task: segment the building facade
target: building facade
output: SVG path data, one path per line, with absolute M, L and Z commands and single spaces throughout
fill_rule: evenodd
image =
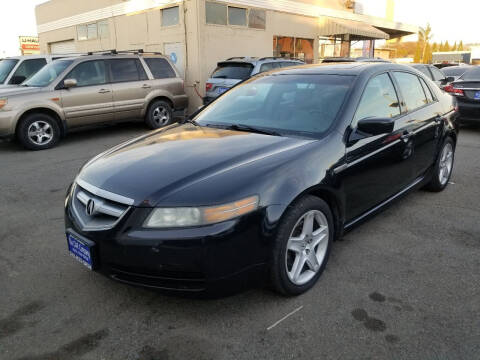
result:
M 384 17 L 367 15 L 361 1 L 345 0 L 83 0 L 51 0 L 36 7 L 36 14 L 41 52 L 46 53 L 83 53 L 91 51 L 140 49 L 163 53 L 170 56 L 185 79 L 185 86 L 191 101 L 192 109 L 200 105 L 205 83 L 218 62 L 234 56 L 248 56 L 255 57 L 278 56 L 302 59 L 308 63 L 318 62 L 322 56 L 349 56 L 351 43 L 356 41 L 394 38 L 417 32 L 417 27 L 392 21 L 388 15 L 393 0 L 382 0 L 386 5 Z

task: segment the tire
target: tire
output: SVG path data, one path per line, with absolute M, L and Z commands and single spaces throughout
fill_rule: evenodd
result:
M 282 219 L 279 228 L 275 241 L 271 266 L 271 282 L 274 290 L 284 295 L 291 296 L 302 294 L 314 286 L 326 267 L 334 235 L 334 224 L 332 212 L 326 202 L 319 198 L 312 196 L 305 196 L 294 203 Z M 305 231 L 304 225 L 308 227 L 305 219 L 313 217 L 313 232 Z M 297 265 L 294 271 L 294 265 L 303 263 L 304 265 Z M 316 264 L 312 259 L 317 259 Z
M 146 115 L 145 122 L 147 126 L 151 129 L 156 129 L 164 127 L 171 124 L 173 121 L 173 110 L 170 104 L 163 100 L 157 100 L 150 105 Z
M 27 149 L 32 150 L 44 150 L 56 146 L 60 139 L 61 135 L 60 127 L 55 119 L 49 115 L 41 113 L 28 114 L 24 119 L 22 119 L 17 129 L 16 135 L 21 144 Z
M 438 192 L 443 191 L 447 187 L 452 174 L 453 167 L 454 163 L 455 149 L 455 145 L 453 139 L 449 137 L 447 137 L 442 146 L 437 160 L 434 167 L 431 180 L 425 187 L 426 190 L 434 192 Z M 450 152 L 450 156 L 448 155 Z

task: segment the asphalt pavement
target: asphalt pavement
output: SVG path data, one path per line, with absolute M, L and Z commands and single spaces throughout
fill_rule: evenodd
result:
M 259 287 L 230 297 L 214 300 L 201 300 L 172 297 L 114 282 L 88 270 L 68 255 L 63 225 L 63 203 L 66 189 L 83 163 L 103 150 L 146 131 L 141 124 L 129 124 L 73 133 L 61 142 L 57 148 L 40 152 L 25 151 L 16 143 L 0 142 L 0 360 L 77 360 L 274 359 L 439 359 L 471 360 L 480 359 L 480 126 L 464 128 L 460 135 L 452 184 L 442 193 L 414 192 L 345 236 L 343 241 L 335 243 L 327 269 L 318 283 L 310 292 L 296 298 L 285 298 Z

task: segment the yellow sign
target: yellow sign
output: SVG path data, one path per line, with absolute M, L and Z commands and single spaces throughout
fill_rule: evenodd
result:
M 20 45 L 20 49 L 22 53 L 22 55 L 29 55 L 40 54 L 40 51 L 39 38 L 34 36 L 20 36 L 19 39 Z

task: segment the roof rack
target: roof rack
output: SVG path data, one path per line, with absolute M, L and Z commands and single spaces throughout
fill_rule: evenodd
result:
M 272 56 L 274 57 L 263 57 L 259 59 L 261 61 L 269 59 L 276 60 L 284 60 L 300 61 L 304 62 L 305 61 L 298 58 L 290 58 L 280 57 L 276 57 Z
M 256 57 L 243 56 L 239 56 L 237 57 L 232 57 L 227 59 L 226 61 L 235 60 L 235 59 L 246 60 L 253 60 L 258 58 Z
M 156 52 L 144 51 L 143 49 L 125 50 L 120 50 L 112 49 L 112 50 L 92 51 L 87 53 L 87 55 L 92 55 L 96 54 L 109 55 L 126 54 L 130 54 L 141 55 L 145 54 L 164 55 L 160 52 Z

